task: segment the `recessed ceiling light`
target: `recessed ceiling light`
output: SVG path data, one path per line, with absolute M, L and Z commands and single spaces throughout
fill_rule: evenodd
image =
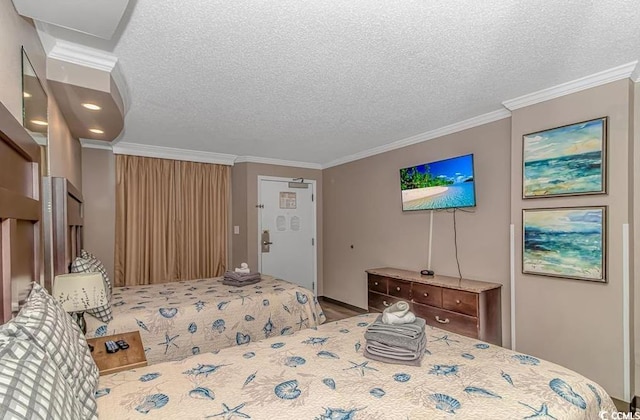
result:
M 86 108 L 87 109 L 95 111 L 100 110 L 101 110 L 101 107 L 95 104 L 91 103 L 82 103 L 82 106 Z
M 29 93 L 25 91 L 24 93 L 23 91 L 23 97 L 25 98 L 29 98 L 33 96 Z
M 45 121 L 39 120 L 31 120 L 31 123 L 42 126 L 46 126 L 49 124 Z
M 104 131 L 99 129 L 93 128 L 91 129 L 89 129 L 89 131 L 95 134 L 104 134 Z

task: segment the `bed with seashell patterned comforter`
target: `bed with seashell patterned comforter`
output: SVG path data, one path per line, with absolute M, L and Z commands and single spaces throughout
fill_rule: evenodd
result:
M 181 361 L 171 362 L 101 377 L 97 393 L 100 418 L 127 419 L 143 418 L 304 419 L 519 419 L 528 418 L 571 419 L 597 419 L 600 411 L 615 411 L 612 400 L 600 386 L 577 373 L 552 363 L 432 327 L 427 326 L 428 343 L 421 367 L 387 364 L 363 358 L 364 330 L 378 314 L 366 314 L 297 332 L 293 335 L 271 338 L 239 347 L 224 349 L 216 353 L 201 354 Z
M 114 288 L 112 298 L 113 320 L 106 324 L 89 315 L 84 316 L 87 322 L 87 338 L 134 331 L 140 332 L 148 364 L 177 360 L 200 353 L 215 351 L 226 347 L 239 345 L 274 336 L 288 335 L 298 330 L 317 326 L 326 319 L 313 292 L 292 283 L 264 275 L 259 283 L 242 287 L 227 286 L 222 284 L 222 278 L 202 279 L 154 285 Z

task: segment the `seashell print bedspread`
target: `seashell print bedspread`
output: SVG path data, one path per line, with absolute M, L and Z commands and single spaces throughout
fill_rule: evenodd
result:
M 366 314 L 301 331 L 212 353 L 202 354 L 180 361 L 161 364 L 101 377 L 97 394 L 98 412 L 101 419 L 161 418 L 165 419 L 240 418 L 263 419 L 404 419 L 515 419 L 520 418 L 597 419 L 600 410 L 615 411 L 614 403 L 599 385 L 572 371 L 552 363 L 432 327 L 427 325 L 427 350 L 420 367 L 389 364 L 368 360 L 362 356 L 365 328 L 378 314 Z
M 114 318 L 110 323 L 106 324 L 89 315 L 84 315 L 87 322 L 87 338 L 140 330 L 148 364 L 180 359 L 200 353 L 209 352 L 231 346 L 241 345 L 273 336 L 287 335 L 304 328 L 314 327 L 326 320 L 321 308 L 312 292 L 295 284 L 263 275 L 263 280 L 256 284 L 243 287 L 226 286 L 222 284 L 222 278 L 202 279 L 154 285 L 114 288 L 111 304 Z

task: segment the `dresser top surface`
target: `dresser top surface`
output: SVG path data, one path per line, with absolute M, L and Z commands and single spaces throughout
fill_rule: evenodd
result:
M 419 283 L 466 291 L 477 293 L 502 287 L 502 284 L 473 280 L 463 279 L 461 280 L 455 277 L 438 275 L 430 276 L 423 276 L 418 272 L 393 268 L 386 267 L 382 268 L 368 269 L 365 271 L 371 274 Z

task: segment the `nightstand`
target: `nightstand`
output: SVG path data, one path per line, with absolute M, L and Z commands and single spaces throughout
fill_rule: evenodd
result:
M 147 366 L 147 362 L 139 331 L 125 333 L 88 339 L 87 342 L 94 346 L 92 356 L 99 369 L 100 375 L 105 375 L 136 368 Z M 125 350 L 121 349 L 115 353 L 106 353 L 105 342 L 110 340 L 117 341 L 123 339 L 129 344 L 129 348 Z

